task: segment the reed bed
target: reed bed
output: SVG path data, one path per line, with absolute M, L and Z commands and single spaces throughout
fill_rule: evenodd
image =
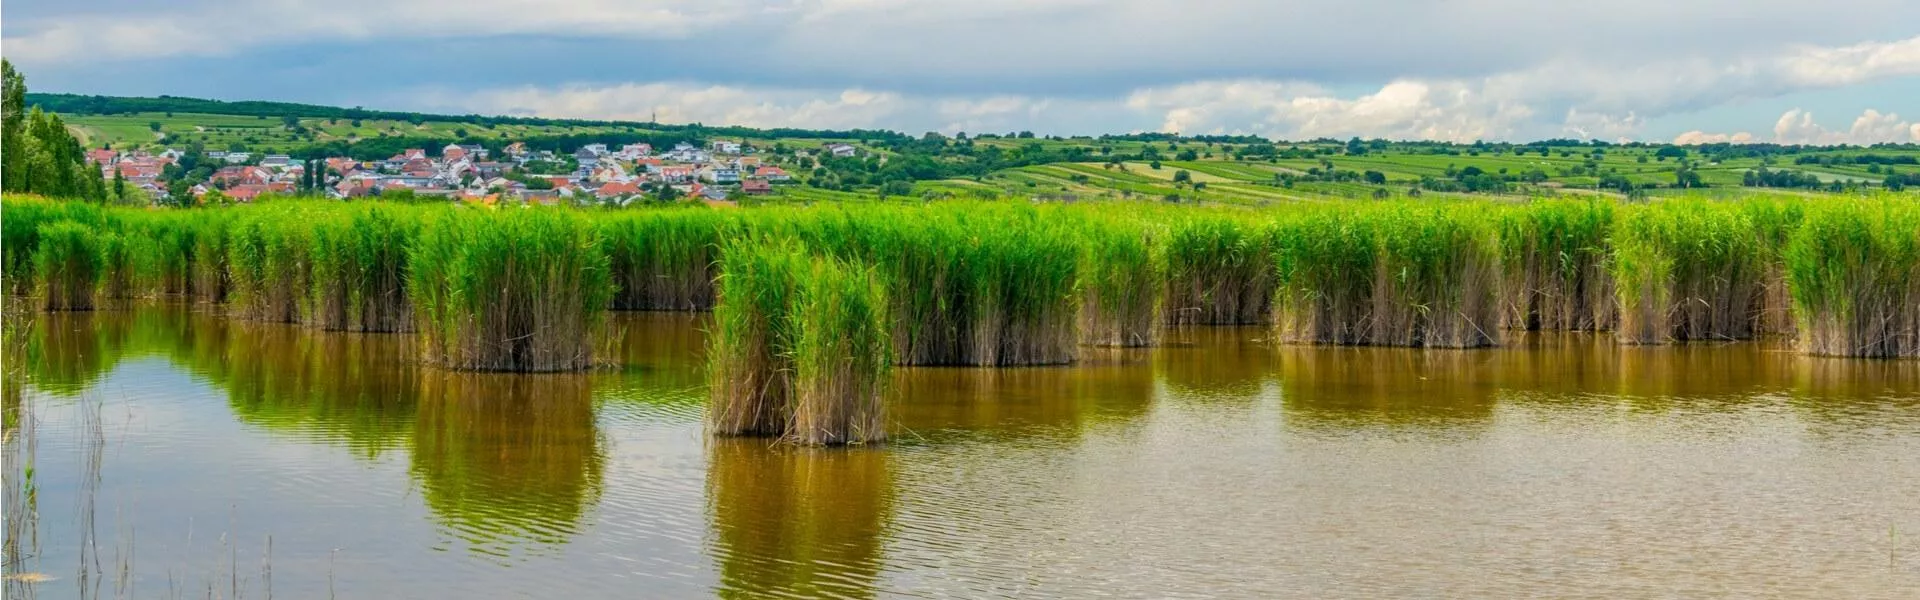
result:
M 1767 268 L 1766 254 L 1752 216 L 1737 205 L 1694 199 L 1679 199 L 1632 207 L 1624 211 L 1613 236 L 1614 256 L 1612 267 L 1621 318 L 1615 333 L 1618 340 L 1628 344 L 1658 344 L 1676 341 L 1751 339 L 1755 334 Z
M 725 240 L 739 234 L 739 219 L 722 212 L 701 207 L 615 213 L 599 220 L 616 290 L 610 306 L 615 310 L 683 311 L 708 311 L 714 308 L 719 245 Z
M 312 284 L 309 293 L 304 295 L 301 311 L 303 321 L 323 329 L 365 332 L 404 332 L 413 329 L 413 312 L 407 287 L 409 253 L 419 229 L 420 211 L 404 206 L 371 205 L 351 208 L 341 213 L 320 216 L 313 223 Z
M 1271 236 L 1265 221 L 1242 215 L 1202 213 L 1179 221 L 1172 226 L 1166 243 L 1167 289 L 1164 307 L 1167 322 L 1176 325 L 1247 325 L 1268 323 L 1272 317 L 1273 295 L 1276 287 Z
M 1099 346 L 1140 347 L 1157 345 L 1165 320 L 1162 310 L 1166 291 L 1167 266 L 1163 234 L 1158 229 L 1142 227 L 1136 224 L 1109 221 L 1091 221 L 1086 229 L 1080 275 L 1082 279 L 1081 336 L 1082 343 Z
M 1391 204 L 1378 206 L 1317 208 L 1281 218 L 1274 233 L 1278 279 L 1275 325 L 1279 339 L 1293 343 L 1468 348 L 1498 345 L 1501 339 L 1499 299 L 1500 266 L 1494 228 L 1472 206 Z
M 1809 210 L 1803 225 L 1797 228 L 1784 249 L 1787 278 L 1800 328 L 1799 344 L 1807 354 L 1877 358 L 1920 357 L 1920 206 L 1911 201 L 1887 197 L 1867 200 L 1838 200 L 1823 202 Z
M 1167 326 L 1273 323 L 1277 339 L 1297 343 L 1447 347 L 1497 346 L 1505 329 L 1607 331 L 1628 345 L 1795 335 L 1807 353 L 1857 356 L 1911 356 L 1913 295 L 1904 287 L 1906 200 L 1899 196 L 1808 198 L 1754 194 L 1730 200 L 1686 197 L 1633 205 L 1598 199 L 1537 200 L 1522 205 L 1413 200 L 1281 204 L 1259 209 L 1176 207 L 1119 202 L 1062 206 L 1010 201 L 958 201 L 921 204 L 844 203 L 745 209 L 501 209 L 277 199 L 245 206 L 183 210 L 132 209 L 8 194 L 0 237 L 0 275 L 9 294 L 33 294 L 40 309 L 86 310 L 128 298 L 178 294 L 221 305 L 234 317 L 360 332 L 419 331 L 426 362 L 458 369 L 550 371 L 591 367 L 594 330 L 604 310 L 708 310 L 718 302 L 722 247 L 798 245 L 808 256 L 869 277 L 883 291 L 891 364 L 996 367 L 1072 363 L 1089 346 L 1149 346 L 1159 343 Z
M 1504 297 L 1506 327 L 1527 330 L 1596 331 L 1612 329 L 1617 319 L 1614 285 L 1608 264 L 1615 209 L 1614 202 L 1600 199 L 1578 200 L 1538 200 L 1519 208 L 1499 213 L 1501 259 L 1505 272 Z
M 75 221 L 61 221 L 39 225 L 37 232 L 37 244 L 33 252 L 33 271 L 42 282 L 43 308 L 49 311 L 86 311 L 95 309 L 98 289 L 105 271 L 105 246 L 107 241 L 90 226 Z
M 812 255 L 791 241 L 766 244 L 738 244 L 727 246 L 709 355 L 712 399 L 709 405 L 709 428 L 718 435 L 775 437 L 801 445 L 835 445 L 880 442 L 887 438 L 882 395 L 893 356 L 887 297 L 873 268 Z
M 315 249 L 312 231 L 307 221 L 313 216 L 290 210 L 255 210 L 236 223 L 228 249 L 228 276 L 232 286 L 229 301 L 232 310 L 243 318 L 267 322 L 297 323 L 301 321 L 300 300 L 311 284 L 312 268 L 310 253 Z
M 424 362 L 458 370 L 541 372 L 587 369 L 593 366 L 593 334 L 600 323 L 613 290 L 597 229 L 585 216 L 567 209 L 446 210 L 425 222 L 408 255 L 408 283 Z
M 1077 354 L 1079 309 L 1079 222 L 1052 210 L 1014 204 L 980 203 L 914 208 L 879 206 L 837 207 L 766 213 L 753 224 L 758 239 L 801 239 L 810 249 L 848 261 L 874 265 L 890 290 L 896 363 L 904 365 L 1003 366 L 1070 364 Z

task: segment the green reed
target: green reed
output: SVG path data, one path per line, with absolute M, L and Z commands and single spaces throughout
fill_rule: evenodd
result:
M 882 394 L 893 358 L 888 303 L 879 278 L 871 267 L 811 255 L 795 242 L 729 244 L 723 257 L 724 267 L 709 354 L 712 395 L 709 424 L 715 434 L 770 436 L 805 445 L 831 445 L 875 442 L 886 439 Z
M 1275 325 L 1281 340 L 1298 343 L 1466 348 L 1498 345 L 1501 340 L 1499 325 L 1500 266 L 1495 229 L 1473 205 L 1426 205 L 1403 202 L 1377 205 L 1317 207 L 1282 216 L 1273 234 L 1278 277 Z
M 106 270 L 105 255 L 107 240 L 91 226 L 73 221 L 57 221 L 38 226 L 31 270 L 41 282 L 39 286 L 44 297 L 43 308 L 50 311 L 87 311 L 95 308 L 98 289 Z M 16 226 L 10 222 L 7 227 Z
M 300 301 L 311 284 L 311 252 L 315 249 L 310 220 L 314 216 L 296 207 L 250 207 L 236 223 L 227 249 L 228 275 L 232 288 L 228 299 L 232 310 L 243 318 L 268 322 L 300 323 Z
M 714 283 L 719 244 L 738 232 L 737 217 L 702 206 L 660 210 L 619 211 L 599 219 L 613 278 L 617 288 L 610 307 L 617 310 L 703 311 L 712 309 L 715 301 Z
M 1617 317 L 1612 275 L 1608 271 L 1609 237 L 1613 230 L 1615 203 L 1598 198 L 1581 200 L 1543 199 L 1499 213 L 1499 237 L 1504 276 L 1506 327 L 1529 330 L 1594 331 L 1611 329 Z
M 412 206 L 370 204 L 319 215 L 312 221 L 311 288 L 303 297 L 302 320 L 323 329 L 368 332 L 404 332 L 412 329 L 413 312 L 407 287 L 409 254 L 424 211 Z
M 1672 341 L 1752 339 L 1767 270 L 1766 252 L 1752 216 L 1736 204 L 1695 199 L 1676 199 L 1625 208 L 1614 231 L 1612 268 L 1620 314 L 1616 337 L 1625 344 L 1658 344 Z
M 602 320 L 613 289 L 596 227 L 580 212 L 566 209 L 512 208 L 497 210 L 448 210 L 426 220 L 408 255 L 408 286 L 421 339 L 422 358 L 428 363 L 461 370 L 541 372 L 584 369 L 593 366 L 593 333 Z
M 1158 343 L 1165 320 L 1162 312 L 1166 290 L 1167 266 L 1163 230 L 1115 220 L 1090 220 L 1085 227 L 1081 270 L 1081 339 L 1083 343 L 1101 346 L 1144 347 Z
M 1223 213 L 1198 213 L 1176 221 L 1168 234 L 1166 245 L 1168 291 L 1164 305 L 1168 322 L 1180 325 L 1238 325 L 1267 323 L 1270 319 L 1275 286 L 1272 243 L 1265 221 L 1242 215 Z
M 1784 250 L 1787 278 L 1799 327 L 1799 342 L 1804 352 L 1821 355 L 1889 358 L 1896 357 L 1920 357 L 1920 204 L 1889 196 L 1869 199 L 1835 199 L 1812 203 Z

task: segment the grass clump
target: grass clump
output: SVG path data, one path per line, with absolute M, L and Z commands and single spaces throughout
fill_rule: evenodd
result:
M 573 210 L 529 209 L 448 211 L 424 224 L 408 256 L 408 280 L 423 359 L 431 364 L 462 370 L 537 372 L 586 369 L 593 366 L 592 333 L 601 322 L 613 287 L 595 226 Z
M 1087 225 L 1084 240 L 1083 264 L 1080 270 L 1082 299 L 1081 316 L 1081 338 L 1084 343 L 1101 346 L 1142 347 L 1158 343 L 1165 320 L 1162 313 L 1167 268 L 1162 235 L 1156 230 L 1128 223 L 1094 221 Z
M 256 208 L 239 221 L 227 248 L 228 278 L 232 286 L 229 299 L 231 310 L 243 318 L 267 322 L 295 323 L 301 320 L 300 304 L 311 283 L 311 263 L 308 254 L 314 249 L 312 231 L 308 222 L 313 216 L 285 210 Z
M 1799 344 L 1805 352 L 1818 355 L 1885 358 L 1920 357 L 1920 206 L 1909 200 L 1880 198 L 1864 200 L 1835 200 L 1821 203 L 1808 211 L 1804 224 L 1792 235 L 1783 254 L 1794 307 L 1799 323 Z
M 319 217 L 313 227 L 312 286 L 302 303 L 303 320 L 322 329 L 367 332 L 403 332 L 412 330 L 412 311 L 407 287 L 409 250 L 418 231 L 419 211 L 404 206 L 370 205 Z
M 1241 325 L 1266 323 L 1270 319 L 1275 286 L 1270 238 L 1261 221 L 1244 217 L 1213 214 L 1187 219 L 1174 224 L 1168 234 L 1165 253 L 1167 264 L 1166 321 L 1176 325 Z
M 1658 344 L 1672 341 L 1750 339 L 1755 335 L 1757 310 L 1767 266 L 1761 241 L 1751 216 L 1736 205 L 1693 199 L 1664 201 L 1625 209 L 1615 230 L 1613 270 L 1620 313 L 1616 336 L 1624 344 Z
M 1615 325 L 1617 303 L 1609 267 L 1609 238 L 1613 229 L 1614 203 L 1606 199 L 1537 200 L 1523 207 L 1501 213 L 1499 223 L 1502 262 L 1505 270 L 1506 327 L 1527 330 L 1593 331 L 1610 329 Z
M 1296 343 L 1464 348 L 1491 346 L 1499 344 L 1499 260 L 1493 227 L 1471 207 L 1450 205 L 1430 206 L 1405 203 L 1365 207 L 1315 208 L 1282 218 L 1274 233 L 1278 279 L 1275 323 L 1280 339 Z
M 41 280 L 42 306 L 49 311 L 86 311 L 95 309 L 97 292 L 106 269 L 105 260 L 105 239 L 90 226 L 72 221 L 56 221 L 38 227 L 31 271 Z
M 714 282 L 719 244 L 737 231 L 736 220 L 730 215 L 703 207 L 690 207 L 661 210 L 625 211 L 601 219 L 602 234 L 616 287 L 611 306 L 614 310 L 699 311 L 712 310 L 715 302 Z
M 803 445 L 830 445 L 874 442 L 886 439 L 882 394 L 893 356 L 887 298 L 873 269 L 835 259 L 811 256 L 792 241 L 778 241 L 764 244 L 742 243 L 726 248 L 709 356 L 713 396 L 708 423 L 715 434 L 775 437 Z

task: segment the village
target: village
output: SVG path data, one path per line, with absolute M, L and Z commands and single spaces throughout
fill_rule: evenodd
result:
M 248 203 L 264 195 L 320 194 L 337 200 L 375 196 L 421 199 L 437 198 L 474 203 L 594 204 L 627 205 L 638 201 L 687 199 L 723 204 L 772 193 L 776 187 L 796 181 L 784 167 L 765 163 L 758 149 L 738 141 L 716 140 L 703 147 L 683 142 L 663 150 L 646 143 L 623 144 L 616 149 L 601 143 L 585 144 L 570 153 L 528 149 L 523 141 L 506 145 L 497 153 L 477 144 L 449 144 L 432 153 L 424 148 L 408 149 L 382 160 L 358 160 L 342 156 L 303 161 L 286 154 L 261 154 L 239 151 L 207 151 L 191 160 L 184 151 L 167 147 L 164 151 L 89 149 L 86 160 L 100 168 L 103 177 L 140 190 L 155 203 L 187 203 L 173 197 L 178 193 L 191 194 L 194 203 L 217 201 Z M 180 178 L 186 162 L 213 167 L 209 176 L 184 188 L 168 184 Z M 820 155 L 847 158 L 860 155 L 860 149 L 845 143 L 824 143 L 816 150 Z M 813 155 L 807 149 L 790 153 L 793 160 L 805 161 Z

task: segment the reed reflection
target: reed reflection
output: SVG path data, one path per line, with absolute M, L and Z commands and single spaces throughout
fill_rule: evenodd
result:
M 1097 420 L 1131 420 L 1148 412 L 1153 398 L 1153 382 L 1148 349 L 1082 348 L 1082 358 L 1071 368 L 905 368 L 896 370 L 890 406 L 898 425 L 919 434 L 933 434 L 941 430 L 1006 431 L 1040 427 L 1071 433 Z
M 426 369 L 420 372 L 419 399 L 410 472 L 422 487 L 425 501 L 441 526 L 475 552 L 507 559 L 520 552 L 540 553 L 562 544 L 588 525 L 584 522 L 602 494 L 606 447 L 596 425 L 589 376 L 576 374 L 534 375 L 461 373 Z
M 194 340 L 185 356 L 195 370 L 225 389 L 234 414 L 242 421 L 274 431 L 347 446 L 363 457 L 371 458 L 404 445 L 412 433 L 419 389 L 418 370 L 410 364 L 405 339 L 398 336 L 323 332 L 291 325 L 211 319 L 194 322 L 190 334 Z
M 887 451 L 874 448 L 806 448 L 770 445 L 765 439 L 713 439 L 709 445 L 708 498 L 713 534 L 708 545 L 720 572 L 719 595 L 726 598 L 797 597 L 867 598 L 875 596 L 875 586 L 883 567 L 883 550 L 894 506 L 893 474 Z
M 1493 352 L 1478 350 L 1432 350 L 1374 347 L 1321 347 L 1286 345 L 1278 348 L 1284 409 L 1289 421 L 1309 425 L 1359 425 L 1426 426 L 1481 425 L 1490 418 L 1495 407 L 1498 388 Z

